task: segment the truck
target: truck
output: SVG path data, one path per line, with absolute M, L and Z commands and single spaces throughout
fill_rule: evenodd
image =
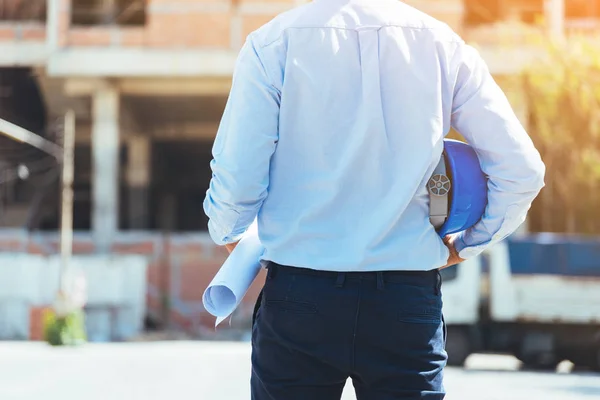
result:
M 449 365 L 463 365 L 469 355 L 476 352 L 508 353 L 517 357 L 526 368 L 552 370 L 563 360 L 569 360 L 576 365 L 600 371 L 600 239 L 552 234 L 530 234 L 511 238 L 495 245 L 479 256 L 442 271 L 444 308 L 444 315 L 448 333 L 446 345 Z

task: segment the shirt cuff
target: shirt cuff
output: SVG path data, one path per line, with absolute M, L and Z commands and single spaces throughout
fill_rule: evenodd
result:
M 491 241 L 477 245 L 473 246 L 467 246 L 464 240 L 464 232 L 461 232 L 455 240 L 454 245 L 455 243 L 455 248 L 460 258 L 464 259 L 468 259 L 476 257 L 480 254 L 487 248 Z
M 235 243 L 242 239 L 243 233 L 235 234 L 230 231 L 224 230 L 217 226 L 213 221 L 209 220 L 208 226 L 208 230 L 211 238 L 217 245 L 222 246 L 229 244 Z

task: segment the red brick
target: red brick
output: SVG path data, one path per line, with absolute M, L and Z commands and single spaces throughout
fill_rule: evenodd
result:
M 120 33 L 121 37 L 120 38 L 120 45 L 125 46 L 137 47 L 145 45 L 146 39 L 146 33 L 145 29 L 141 28 L 121 28 Z
M 14 29 L 9 27 L 1 27 L 0 30 L 0 40 L 11 40 L 15 39 L 16 35 Z
M 155 254 L 158 249 L 153 246 L 163 239 L 154 234 L 148 234 L 149 239 L 130 242 L 117 236 L 115 240 L 114 250 L 124 254 L 138 253 L 150 254 L 147 272 L 147 283 L 157 290 L 151 295 L 146 296 L 148 310 L 161 317 L 164 307 L 164 298 L 170 295 L 171 281 L 175 275 L 175 269 L 179 268 L 180 281 L 172 282 L 178 289 L 181 301 L 188 302 L 199 302 L 204 291 L 228 255 L 223 248 L 204 242 L 192 237 L 173 235 L 170 246 L 159 247 L 167 253 Z M 251 287 L 236 312 L 235 325 L 245 324 L 251 315 L 255 300 L 264 282 L 265 275 L 264 270 Z M 198 324 L 213 329 L 215 319 L 206 313 L 201 313 L 188 317 L 181 316 L 176 310 L 172 310 L 172 316 L 177 325 L 189 330 Z M 59 236 L 56 234 L 38 237 L 35 242 L 29 242 L 26 247 L 30 252 L 39 253 L 58 253 Z M 74 244 L 75 254 L 88 254 L 93 252 L 94 247 L 89 236 L 76 236 Z M 21 247 L 20 239 L 7 237 L 0 240 L 0 249 L 9 246 Z M 228 329 L 225 325 L 219 329 Z M 164 257 L 168 254 L 169 258 Z
M 45 27 L 23 27 L 22 30 L 22 39 L 28 41 L 41 41 L 45 40 L 46 36 L 46 32 Z
M 197 256 L 203 254 L 204 249 L 201 243 L 194 241 L 183 241 L 175 239 L 169 242 L 169 251 L 178 253 L 183 254 L 191 254 Z
M 228 252 L 224 246 L 215 246 L 214 253 L 214 257 L 222 258 L 224 262 L 224 260 L 229 256 Z
M 263 4 L 266 3 L 273 3 L 285 5 L 289 5 L 290 7 L 291 8 L 296 5 L 296 4 L 295 0 L 236 0 L 240 3 L 246 3 L 244 4 L 253 3 Z M 310 1 L 306 0 L 307 4 Z
M 160 291 L 164 290 L 163 274 L 165 266 L 160 263 L 156 261 L 153 261 L 149 263 L 147 270 L 147 282 L 158 290 Z
M 258 29 L 273 19 L 277 15 L 273 14 L 267 15 L 246 15 L 242 17 L 242 35 L 243 35 L 242 39 L 245 39 L 249 34 Z
M 47 253 L 47 252 L 44 248 L 44 247 L 37 243 L 31 242 L 29 242 L 26 247 L 26 252 L 30 254 L 34 254 L 43 255 Z
M 71 28 L 68 33 L 68 37 L 67 41 L 69 45 L 76 46 L 107 46 L 111 44 L 112 35 L 110 28 Z
M 154 47 L 206 47 L 225 48 L 229 47 L 230 39 L 230 14 L 225 12 L 191 12 L 184 14 L 159 14 L 157 13 L 149 15 L 147 35 L 147 45 Z
M 150 255 L 154 254 L 155 248 L 155 244 L 153 240 L 148 240 L 148 241 L 129 243 L 115 243 L 112 247 L 113 252 L 120 254 L 137 254 Z
M 95 248 L 94 244 L 90 242 L 74 242 L 73 245 L 73 253 L 76 254 L 89 254 L 94 252 L 94 248 Z
M 36 341 L 40 341 L 44 340 L 44 324 L 45 314 L 52 311 L 52 308 L 49 306 L 34 306 L 30 308 L 29 319 L 29 340 Z
M 209 257 L 217 261 L 224 262 L 228 256 L 228 253 L 225 247 L 215 245 L 213 242 L 207 243 L 206 242 L 201 244 L 201 252 L 204 257 Z
M 188 260 L 188 262 L 179 264 L 181 280 L 179 283 L 179 291 L 182 301 L 198 301 L 202 299 L 202 294 L 214 276 L 221 266 L 221 263 L 216 263 L 207 261 L 203 262 L 199 260 Z
M 148 295 L 147 297 L 146 295 L 147 308 L 151 311 L 156 314 L 160 314 L 162 311 L 162 299 L 160 298 Z
M 191 318 L 184 316 L 181 314 L 173 310 L 170 311 L 169 317 L 171 324 L 173 324 L 177 327 L 181 328 L 186 331 L 190 332 L 192 324 L 192 322 Z
M 0 251 L 18 251 L 22 249 L 23 242 L 21 240 L 15 239 L 2 239 L 0 242 Z
M 148 0 L 149 3 L 158 4 L 171 4 L 175 2 L 179 4 L 190 4 L 201 3 L 199 4 L 206 3 L 229 3 L 229 0 Z

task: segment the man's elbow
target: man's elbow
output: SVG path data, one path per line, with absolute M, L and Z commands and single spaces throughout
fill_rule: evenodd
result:
M 540 158 L 535 159 L 537 160 L 532 164 L 531 172 L 533 185 L 534 190 L 539 193 L 545 185 L 545 181 L 546 167 L 540 156 Z
M 502 176 L 499 180 L 495 181 L 491 175 L 490 180 L 498 185 L 504 191 L 516 194 L 520 194 L 529 197 L 536 197 L 545 185 L 545 175 L 546 169 L 544 164 L 541 159 L 532 157 L 520 163 L 514 163 L 509 165 L 507 171 L 511 171 L 510 173 Z
M 525 193 L 529 193 L 536 197 L 545 185 L 545 178 L 546 168 L 541 158 L 537 157 L 529 159 L 527 163 L 521 167 L 520 174 L 521 178 L 518 180 L 520 188 L 517 192 Z

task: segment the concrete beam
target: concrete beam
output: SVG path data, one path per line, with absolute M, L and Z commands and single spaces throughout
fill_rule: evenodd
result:
M 149 94 L 170 95 L 228 93 L 237 55 L 236 51 L 204 50 L 165 50 L 106 48 L 80 48 L 76 47 L 59 51 L 51 56 L 47 68 L 48 75 L 56 77 L 96 79 L 102 77 L 135 78 L 124 80 L 119 89 L 124 94 Z M 482 55 L 487 62 L 493 74 L 512 74 L 519 73 L 527 63 L 544 51 L 533 46 L 519 46 L 485 45 L 480 48 Z M 67 84 L 66 90 L 74 95 L 86 93 L 90 93 L 93 83 L 76 80 Z M 174 78 L 197 78 L 192 81 L 172 79 Z M 0 48 L 0 61 L 3 54 Z
M 124 143 L 137 134 L 140 133 L 154 141 L 186 141 L 205 140 L 210 141 L 214 140 L 219 124 L 217 120 L 216 122 L 200 123 L 183 123 L 171 126 L 155 127 L 148 131 L 142 132 L 137 132 L 124 130 L 120 132 L 120 142 Z M 92 126 L 83 123 L 77 125 L 77 130 L 76 143 L 81 144 L 90 144 L 92 141 Z
M 237 52 L 230 50 L 171 50 L 136 48 L 78 47 L 70 47 L 51 54 L 47 66 L 47 72 L 49 76 L 58 77 L 148 77 L 156 78 L 161 77 L 177 77 L 228 76 L 232 74 L 237 56 Z
M 151 96 L 158 96 L 227 95 L 231 87 L 231 77 L 206 77 L 204 78 L 179 78 L 171 79 L 161 78 L 157 79 L 143 78 L 129 78 L 115 80 L 114 84 L 122 95 Z M 75 97 L 82 96 L 88 96 L 94 93 L 97 87 L 103 84 L 103 80 L 95 78 L 69 78 L 65 80 L 64 90 L 67 95 Z
M 28 67 L 44 65 L 48 57 L 48 52 L 46 44 L 44 41 L 35 42 L 19 41 L 12 41 L 8 42 L 0 42 L 0 67 L 24 66 Z
M 213 141 L 216 135 L 218 129 L 219 123 L 217 120 L 216 122 L 179 124 L 168 127 L 158 127 L 148 133 L 152 139 L 157 141 L 188 140 L 204 140 Z
M 55 118 L 64 116 L 65 112 L 71 109 L 76 113 L 78 125 L 83 121 L 89 121 L 91 117 L 90 103 L 87 98 L 71 96 L 66 96 L 64 92 L 64 79 L 53 79 L 46 77 L 44 69 L 40 67 L 33 70 L 37 82 L 41 90 L 50 120 Z
M 186 79 L 124 79 L 120 81 L 119 87 L 122 92 L 127 95 L 145 95 L 168 96 L 209 95 L 228 95 L 231 88 L 231 76 L 217 77 Z
M 64 79 L 64 93 L 66 96 L 73 97 L 91 96 L 100 88 L 106 84 L 105 80 L 98 78 L 74 79 Z M 113 82 L 112 85 L 118 85 L 118 82 Z

